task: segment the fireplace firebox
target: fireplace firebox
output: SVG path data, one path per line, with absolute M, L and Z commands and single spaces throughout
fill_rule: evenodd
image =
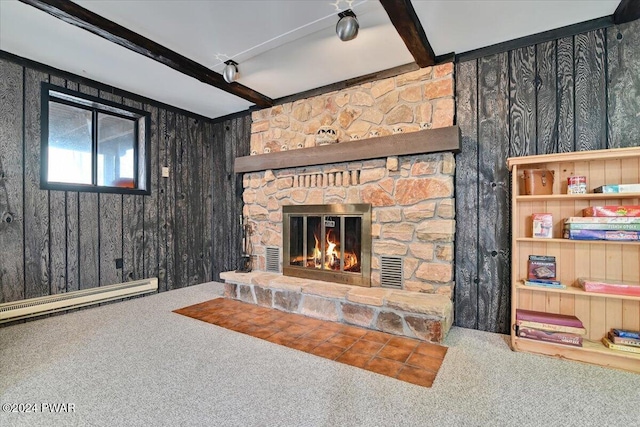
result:
M 329 281 L 365 287 L 370 287 L 371 255 L 371 204 L 328 204 L 326 205 L 311 205 L 283 206 L 283 275 Z

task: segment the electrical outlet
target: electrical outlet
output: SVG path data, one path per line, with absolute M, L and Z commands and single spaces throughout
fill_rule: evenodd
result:
M 162 177 L 167 178 L 169 177 L 170 172 L 168 167 L 162 167 Z
M 123 268 L 123 259 L 121 258 L 117 258 L 116 260 L 115 258 L 116 269 L 120 269 Z

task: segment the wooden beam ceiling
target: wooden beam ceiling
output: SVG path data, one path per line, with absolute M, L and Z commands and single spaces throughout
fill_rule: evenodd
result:
M 384 8 L 394 26 L 417 63 L 421 68 L 434 65 L 435 63 L 435 55 L 417 15 L 411 3 L 411 0 L 379 0 Z
M 630 22 L 640 18 L 640 0 L 622 0 L 614 13 L 614 24 L 620 24 Z
M 256 104 L 261 107 L 269 107 L 273 105 L 272 99 L 250 88 L 235 82 L 229 84 L 224 80 L 223 76 L 192 60 L 118 24 L 92 12 L 70 1 L 62 0 L 19 0 L 24 3 L 32 6 L 68 23 L 88 31 L 121 46 L 159 62 L 173 69 L 207 84 Z

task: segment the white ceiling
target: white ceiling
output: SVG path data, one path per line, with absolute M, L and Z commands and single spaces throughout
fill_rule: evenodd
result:
M 172 0 L 76 0 L 78 4 L 218 72 L 222 71 L 224 60 L 233 59 L 239 63 L 241 83 L 273 99 L 413 62 L 412 58 L 379 2 L 375 0 L 310 0 L 302 1 L 238 0 L 234 1 Z M 142 56 L 15 0 L 0 0 L 0 49 L 27 58 L 206 116 L 215 118 L 249 108 L 252 103 L 193 79 L 157 62 Z M 413 5 L 436 55 L 460 53 L 552 29 L 613 14 L 620 0 L 412 0 Z M 337 12 L 351 7 L 358 16 L 361 31 L 355 41 L 341 42 L 335 35 Z

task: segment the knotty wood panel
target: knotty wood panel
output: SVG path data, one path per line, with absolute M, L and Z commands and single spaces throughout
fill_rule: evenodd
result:
M 573 37 L 570 37 L 557 40 L 557 92 L 558 104 L 557 119 L 558 147 L 557 152 L 571 152 L 575 150 L 574 109 L 574 46 Z
M 40 127 L 41 107 L 40 96 L 41 82 L 48 82 L 49 76 L 39 71 L 25 69 L 24 85 L 25 97 L 30 102 L 25 102 L 24 107 L 24 221 L 25 232 L 24 245 L 25 269 L 25 298 L 30 298 L 44 296 L 50 294 L 49 275 L 49 205 L 48 192 L 40 190 Z
M 536 88 L 536 50 L 534 46 L 530 46 L 509 52 L 509 66 L 510 74 L 509 79 L 510 97 L 509 102 L 510 108 L 509 117 L 510 133 L 513 137 L 510 146 L 510 156 L 523 156 L 537 154 L 536 139 L 536 98 L 535 94 Z
M 125 194 L 122 197 L 122 215 L 123 229 L 122 233 L 123 281 L 138 280 L 144 278 L 143 272 L 144 268 L 143 255 L 144 237 L 143 239 L 144 227 L 144 215 L 143 198 L 146 196 Z M 123 104 L 140 110 L 142 106 L 140 102 L 129 100 L 131 99 L 123 99 Z
M 23 230 L 24 221 L 23 210 L 23 130 L 22 126 L 23 96 L 23 68 L 6 60 L 0 59 L 0 116 L 0 303 L 8 302 L 24 298 L 25 289 L 24 285 Z
M 80 278 L 79 277 L 79 196 L 78 192 L 65 192 L 66 210 L 66 236 L 67 284 L 66 288 L 68 292 L 78 290 Z M 78 90 L 78 84 L 67 80 L 66 87 L 72 90 Z
M 168 226 L 167 219 L 167 189 L 170 178 L 164 178 L 159 178 L 157 192 L 158 190 L 158 266 L 159 292 L 167 291 L 167 254 L 168 250 L 167 235 Z M 159 167 L 168 167 L 167 150 L 167 111 L 164 109 L 158 109 L 158 128 L 159 132 L 158 149 Z M 175 172 L 169 169 L 170 177 Z
M 166 275 L 167 279 L 166 290 L 177 288 L 176 279 L 175 265 L 179 256 L 176 251 L 174 245 L 174 237 L 176 232 L 174 223 L 176 198 L 175 195 L 176 181 L 178 173 L 176 162 L 176 113 L 167 111 L 166 114 L 166 164 L 170 171 L 170 179 L 167 180 L 167 185 L 165 190 L 166 198 L 165 214 L 166 230 Z
M 220 272 L 239 268 L 240 242 L 240 216 L 242 212 L 242 175 L 234 172 L 234 159 L 239 156 L 246 156 L 249 152 L 250 125 L 251 121 L 250 115 L 235 119 L 213 124 L 213 193 L 214 197 L 213 214 L 214 221 L 213 228 L 213 279 L 218 281 Z
M 227 204 L 226 187 L 227 189 L 227 175 L 228 173 L 226 163 L 225 147 L 229 147 L 225 144 L 225 129 L 229 129 L 230 120 L 220 123 L 212 124 L 213 132 L 212 138 L 213 160 L 212 178 L 213 182 L 213 196 L 216 201 L 213 205 L 213 248 L 212 252 L 213 264 L 213 274 L 214 280 L 219 280 L 219 274 L 225 270 L 225 266 L 227 262 L 225 258 L 227 255 L 221 243 L 226 237 L 225 232 L 228 228 L 226 217 L 226 212 L 229 208 Z
M 480 231 L 478 245 L 479 278 L 478 289 L 478 328 L 482 330 L 503 330 L 509 326 L 505 319 L 510 311 L 509 296 L 510 283 L 509 264 L 510 241 L 508 233 L 498 230 L 509 230 L 509 215 L 508 202 L 510 178 L 504 159 L 509 155 L 508 113 L 509 109 L 508 55 L 504 53 L 487 58 L 481 58 L 478 62 L 478 147 L 479 197 L 478 201 L 479 213 L 478 226 Z
M 605 67 L 606 53 L 604 49 L 605 45 L 605 30 L 598 30 L 575 36 L 574 44 L 575 66 L 575 109 L 576 151 L 593 150 L 606 148 L 606 108 Z
M 191 255 L 188 246 L 188 225 L 189 215 L 187 193 L 190 184 L 189 179 L 190 168 L 188 155 L 189 145 L 187 138 L 186 119 L 183 115 L 179 114 L 176 117 L 176 137 L 175 154 L 176 184 L 174 196 L 175 203 L 174 230 L 174 245 L 176 257 L 174 266 L 175 272 L 175 280 L 174 287 L 179 288 L 187 286 L 189 270 L 189 259 Z
M 608 95 L 608 103 L 609 139 L 608 144 L 609 148 L 636 146 L 640 144 L 640 98 L 640 81 L 639 77 L 640 63 L 640 20 L 621 25 L 607 31 L 608 80 L 609 84 Z
M 188 221 L 187 234 L 189 248 L 189 255 L 187 276 L 188 280 L 185 286 L 189 286 L 202 282 L 205 276 L 204 266 L 203 239 L 206 219 L 205 214 L 203 193 L 202 189 L 203 183 L 202 174 L 203 166 L 206 165 L 206 161 L 203 157 L 204 133 L 204 128 L 201 121 L 191 118 L 187 118 L 188 147 L 189 169 L 189 176 L 187 188 L 187 193 L 189 213 Z
M 150 132 L 150 162 L 151 194 L 143 198 L 144 211 L 143 256 L 145 278 L 159 276 L 159 261 L 158 230 L 160 210 L 159 203 L 160 198 L 159 187 L 160 166 L 159 165 L 160 139 L 158 115 L 158 108 L 149 104 L 145 104 L 144 109 L 151 113 L 151 129 L 147 130 Z
M 49 229 L 50 275 L 50 293 L 54 294 L 66 292 L 67 281 L 66 278 L 66 200 L 64 191 L 48 191 L 49 195 L 49 211 L 50 225 Z M 49 82 L 65 88 L 66 83 L 65 79 L 54 76 L 50 76 Z
M 456 266 L 455 307 L 455 319 L 456 325 L 468 328 L 477 328 L 478 316 L 477 294 L 478 280 L 478 167 L 477 163 L 478 153 L 477 114 L 477 60 L 456 64 L 456 82 L 457 118 L 462 135 L 461 142 L 461 151 L 456 157 L 456 216 L 457 222 L 465 225 L 458 227 L 456 234 L 455 252 Z
M 556 42 L 548 42 L 536 45 L 536 80 L 537 98 L 535 103 L 537 111 L 536 116 L 537 153 L 541 154 L 554 153 L 558 151 L 557 112 L 556 107 L 557 98 L 556 51 Z
M 509 312 L 502 305 L 509 292 L 509 256 L 503 259 L 500 266 L 491 263 L 493 252 L 496 258 L 506 254 L 498 249 L 509 237 L 508 216 L 509 210 L 501 192 L 490 187 L 494 182 L 498 188 L 500 180 L 488 173 L 490 169 L 499 175 L 506 160 L 505 146 L 515 155 L 533 147 L 540 153 L 566 152 L 624 146 L 640 145 L 640 121 L 635 116 L 640 109 L 635 94 L 640 93 L 640 81 L 636 73 L 640 56 L 640 21 L 547 42 L 510 52 L 509 95 L 508 109 L 495 108 L 496 94 L 489 89 L 497 74 L 488 70 L 504 70 L 504 61 L 500 55 L 487 57 L 458 64 L 456 68 L 456 107 L 457 121 L 462 133 L 462 151 L 457 157 L 456 188 L 457 219 L 456 240 L 456 325 L 508 333 Z M 532 292 L 521 292 L 520 299 L 524 306 L 543 304 L 546 309 L 586 317 L 596 331 L 616 320 L 607 317 L 591 319 L 592 303 L 570 295 L 549 299 Z M 579 249 L 569 251 L 564 246 L 557 248 L 557 256 L 568 267 L 584 261 L 586 255 Z M 607 179 L 596 170 L 585 170 L 585 165 L 578 162 L 571 169 L 576 174 L 589 176 L 589 187 L 593 188 Z M 573 207 L 546 205 L 558 217 L 574 215 L 588 205 L 583 201 L 576 201 Z M 623 324 L 635 324 L 638 320 L 637 303 L 625 301 L 623 305 Z M 463 254 L 461 248 L 477 248 L 480 263 L 474 273 L 466 249 Z M 556 174 L 558 191 L 566 191 L 566 170 Z M 534 123 L 526 123 L 526 113 L 532 104 L 534 109 L 530 116 Z M 493 137 L 492 131 L 499 132 L 506 128 L 510 134 Z M 535 83 L 533 91 L 524 89 L 532 77 Z M 477 105 L 468 94 L 466 90 L 475 91 Z M 469 206 L 476 188 L 479 198 Z M 477 236 L 476 247 L 469 241 L 469 236 Z M 491 139 L 497 147 L 482 145 Z M 575 258 L 566 258 L 565 253 L 574 252 Z M 636 261 L 637 255 L 622 253 Z M 473 283 L 476 277 L 480 278 L 478 284 Z M 479 149 L 472 143 L 477 139 Z M 477 86 L 472 82 L 477 76 Z M 606 311 L 606 301 L 601 309 Z M 531 77 L 531 63 L 534 71 Z
M 98 194 L 96 193 L 79 192 L 79 270 L 80 274 L 79 289 L 83 289 L 96 287 L 100 285 L 99 267 L 100 263 L 100 251 L 99 240 L 100 236 L 99 223 L 99 214 L 100 210 Z M 98 96 L 98 90 L 89 86 L 79 85 L 80 92 L 94 96 Z
M 204 219 L 203 240 L 202 238 L 203 268 L 204 280 L 209 281 L 213 280 L 213 231 L 212 227 L 213 223 L 213 170 L 214 166 L 213 159 L 213 133 L 212 129 L 213 125 L 210 123 L 204 123 L 203 156 L 202 179 L 202 203 L 204 211 L 203 215 Z
M 123 258 L 123 227 L 122 204 L 122 195 L 118 194 L 100 193 L 98 195 L 100 206 L 99 224 L 100 228 L 100 263 L 99 267 L 100 275 L 100 286 L 123 283 L 123 269 L 116 267 L 116 259 Z M 104 99 L 122 104 L 122 97 L 107 92 L 101 91 L 99 96 Z

